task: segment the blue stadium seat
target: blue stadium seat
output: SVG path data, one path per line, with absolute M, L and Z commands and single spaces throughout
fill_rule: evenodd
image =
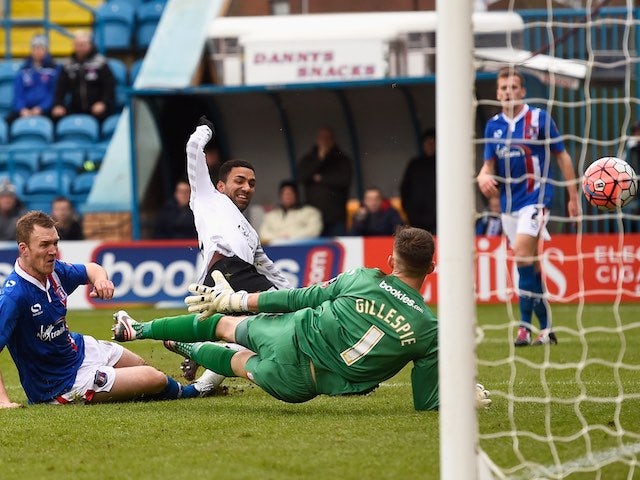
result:
M 101 139 L 104 141 L 109 141 L 112 137 L 114 133 L 118 123 L 121 114 L 113 114 L 105 119 L 102 124 L 101 131 Z
M 166 4 L 166 0 L 156 0 L 144 3 L 137 7 L 136 12 L 136 31 L 135 35 L 136 41 L 136 46 L 140 49 L 147 49 L 152 39 L 163 12 L 164 8 Z
M 35 197 L 31 196 L 26 196 L 24 200 L 27 210 L 32 211 L 41 211 L 50 215 L 51 215 L 52 211 L 52 203 L 55 198 L 60 195 L 52 194 L 48 194 L 44 195 L 39 195 Z
M 129 71 L 130 85 L 133 86 L 141 68 L 144 59 L 139 59 L 135 61 L 134 61 Z
M 118 109 L 122 108 L 125 104 L 127 99 L 126 94 L 126 89 L 128 86 L 128 71 L 125 63 L 119 59 L 113 58 L 108 58 L 107 61 L 111 71 L 116 81 L 116 102 Z
M 85 168 L 87 167 L 96 169 L 99 169 L 102 162 L 105 156 L 108 145 L 108 142 L 101 142 L 88 147 L 87 146 L 86 155 L 86 160 L 88 163 Z
M 117 84 L 124 85 L 128 85 L 128 73 L 126 65 L 122 60 L 115 58 L 107 58 L 107 62 L 114 77 L 115 77 Z
M 42 146 L 39 144 L 30 144 L 27 140 L 23 144 L 15 145 L 10 145 L 3 151 L 6 156 L 3 156 L 0 160 L 0 164 L 6 163 L 8 170 L 12 171 L 16 169 L 20 170 L 24 170 L 31 174 L 39 169 L 39 161 L 42 150 Z
M 71 141 L 83 144 L 86 143 L 93 143 L 99 141 L 99 126 L 98 122 L 93 116 L 86 114 L 71 114 L 60 119 L 56 127 L 56 138 L 58 142 L 67 142 Z
M 143 3 L 144 3 L 149 0 L 124 0 L 133 7 L 136 8 Z M 118 1 L 122 1 L 120 0 L 106 0 L 109 2 Z
M 4 144 L 8 142 L 9 132 L 7 124 L 4 118 L 5 117 L 0 117 L 0 144 Z
M 6 60 L 4 61 L 0 61 L 0 116 L 5 117 L 11 110 L 13 99 L 14 88 L 13 85 L 15 76 L 19 69 L 23 61 L 13 60 Z
M 53 133 L 54 129 L 52 120 L 47 117 L 41 116 L 33 116 L 29 117 L 22 117 L 17 119 L 11 124 L 10 133 L 11 144 L 24 144 L 24 143 L 45 145 L 49 143 L 53 140 Z
M 94 26 L 96 46 L 107 51 L 120 50 L 128 50 L 131 46 L 131 41 L 135 15 L 135 8 L 128 2 L 120 0 L 114 0 L 102 4 L 95 12 L 95 22 Z
M 92 187 L 95 179 L 97 175 L 97 172 L 84 172 L 77 175 L 73 180 L 71 186 L 71 194 L 78 195 L 85 195 L 90 193 Z
M 91 172 L 86 172 L 78 174 L 73 180 L 71 186 L 71 192 L 70 197 L 75 205 L 85 204 L 90 193 L 97 175 L 97 172 L 93 171 Z
M 43 169 L 55 169 L 59 167 L 80 170 L 83 166 L 86 155 L 85 149 L 90 146 L 72 141 L 62 141 L 51 144 L 49 149 L 42 153 L 40 161 Z
M 37 172 L 30 176 L 27 180 L 25 188 L 25 194 L 30 195 L 41 195 L 45 194 L 58 195 L 69 195 L 71 182 L 75 176 L 75 172 L 64 169 L 60 170 L 46 170 Z

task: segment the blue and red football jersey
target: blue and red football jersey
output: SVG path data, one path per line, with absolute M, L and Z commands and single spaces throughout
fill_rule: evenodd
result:
M 26 272 L 16 262 L 15 267 L 5 282 L 0 297 L 0 350 L 6 345 L 16 365 L 22 385 L 30 403 L 46 402 L 70 389 L 75 381 L 76 374 L 84 359 L 84 340 L 81 334 L 70 332 L 66 322 L 66 299 L 77 287 L 89 283 L 85 266 L 81 264 L 72 265 L 56 260 L 53 273 L 48 276 L 47 288 Z
M 528 205 L 541 205 L 550 206 L 554 187 L 546 180 L 552 177 L 549 153 L 561 153 L 565 148 L 554 121 L 545 110 L 525 104 L 523 109 L 514 119 L 510 119 L 502 113 L 497 114 L 488 121 L 485 131 L 485 142 L 484 159 L 496 161 L 496 175 L 509 181 L 500 180 L 500 198 L 502 211 L 506 213 L 517 211 Z

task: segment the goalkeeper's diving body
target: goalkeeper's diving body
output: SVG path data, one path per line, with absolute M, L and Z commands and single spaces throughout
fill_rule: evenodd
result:
M 417 410 L 438 410 L 438 326 L 436 317 L 425 304 L 419 290 L 426 276 L 434 270 L 434 240 L 426 230 L 408 227 L 396 232 L 393 251 L 388 261 L 393 273 L 386 275 L 378 269 L 360 268 L 350 270 L 325 283 L 298 289 L 256 293 L 234 292 L 219 272 L 213 272 L 215 286 L 192 285 L 190 289 L 194 294 L 186 299 L 191 314 L 158 319 L 143 323 L 135 321 L 123 310 L 114 315 L 113 337 L 119 341 L 146 339 L 175 340 L 175 348 L 210 369 L 223 375 L 247 378 L 277 399 L 293 403 L 305 402 L 320 394 L 335 395 L 362 394 L 372 391 L 381 382 L 394 376 L 409 362 L 414 362 L 411 376 L 414 406 Z M 249 350 L 232 351 L 213 343 L 192 343 L 216 339 L 240 343 Z M 477 386 L 478 405 L 486 406 L 490 403 L 489 393 Z M 223 313 L 263 312 L 248 316 L 230 316 Z
M 190 137 L 186 147 L 187 171 L 191 192 L 189 205 L 193 212 L 203 266 L 197 282 L 212 286 L 211 271 L 216 270 L 222 272 L 233 289 L 254 292 L 272 289 L 292 288 L 287 279 L 267 256 L 260 243 L 258 234 L 242 213 L 249 205 L 254 194 L 256 181 L 254 168 L 250 163 L 240 160 L 230 160 L 219 166 L 219 179 L 214 187 L 207 163 L 207 153 L 215 134 L 213 125 L 205 117 L 201 117 L 198 125 Z M 201 390 L 210 390 L 222 383 L 223 377 L 206 371 L 196 382 Z M 182 362 L 186 378 L 192 380 L 198 365 L 193 362 Z

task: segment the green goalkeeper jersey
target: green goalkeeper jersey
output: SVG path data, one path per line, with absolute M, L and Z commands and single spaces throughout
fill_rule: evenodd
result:
M 299 347 L 313 362 L 320 393 L 335 395 L 359 393 L 375 388 L 379 383 L 395 375 L 410 361 L 414 362 L 411 377 L 415 409 L 422 410 L 438 408 L 438 366 L 437 319 L 425 303 L 420 293 L 392 275 L 386 275 L 378 269 L 358 268 L 343 273 L 328 282 L 300 289 L 262 292 L 257 303 L 261 312 L 294 312 L 296 333 Z M 323 371 L 331 374 L 323 376 Z

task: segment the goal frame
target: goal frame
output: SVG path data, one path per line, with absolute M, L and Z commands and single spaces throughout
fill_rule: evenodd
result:
M 437 189 L 438 247 L 438 279 L 440 431 L 440 475 L 443 480 L 478 479 L 477 455 L 478 429 L 475 407 L 475 335 L 476 312 L 474 290 L 474 233 L 473 229 L 475 209 L 474 196 L 474 94 L 473 36 L 472 17 L 473 2 L 453 2 L 449 0 L 438 0 L 435 7 L 438 17 L 436 55 L 436 122 L 438 130 L 436 185 L 449 185 L 456 178 L 455 195 L 443 188 Z

